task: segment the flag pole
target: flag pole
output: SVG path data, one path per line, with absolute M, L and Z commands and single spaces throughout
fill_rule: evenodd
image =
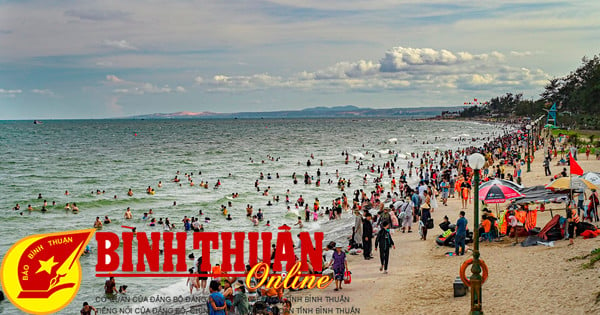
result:
M 567 214 L 570 210 L 572 212 L 570 208 L 572 201 L 573 203 L 573 198 L 572 179 L 571 164 L 573 163 L 574 159 L 571 153 L 569 152 L 569 181 L 570 199 L 567 208 Z

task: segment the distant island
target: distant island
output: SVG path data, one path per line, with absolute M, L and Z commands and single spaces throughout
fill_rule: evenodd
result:
M 364 108 L 352 105 L 344 105 L 346 106 L 324 107 L 322 106 L 296 110 L 258 112 L 245 112 L 227 113 L 205 112 L 192 112 L 186 111 L 170 113 L 158 113 L 125 117 L 127 119 L 222 119 L 226 118 L 233 119 L 237 118 L 244 119 L 277 118 L 405 118 L 409 119 L 434 117 L 441 116 L 445 113 L 457 113 L 463 110 L 466 106 L 444 107 L 426 107 L 404 108 L 390 108 L 382 109 Z

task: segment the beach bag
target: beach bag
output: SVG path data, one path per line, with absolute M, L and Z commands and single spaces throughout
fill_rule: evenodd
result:
M 427 221 L 426 226 L 427 229 L 432 229 L 434 226 L 434 222 L 433 218 L 429 218 Z
M 350 271 L 346 270 L 344 274 L 344 284 L 350 284 L 351 282 L 351 275 L 352 273 Z

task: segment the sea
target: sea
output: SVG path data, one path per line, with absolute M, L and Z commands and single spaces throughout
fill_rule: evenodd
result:
M 136 227 L 139 232 L 163 231 L 161 227 L 150 227 L 141 215 L 153 208 L 154 218 L 167 218 L 176 225 L 175 231 L 183 231 L 182 218 L 196 216 L 202 209 L 205 231 L 276 231 L 283 223 L 293 227 L 302 209 L 295 209 L 294 202 L 301 194 L 310 206 L 317 197 L 324 208 L 343 193 L 337 187 L 338 176 L 352 182 L 345 192 L 351 200 L 354 189 L 374 190 L 372 181 L 378 174 L 367 171 L 368 166 L 378 166 L 396 157 L 396 166 L 407 171 L 409 160 L 419 164 L 419 159 L 410 154 L 478 146 L 488 139 L 509 131 L 507 126 L 471 121 L 455 121 L 376 119 L 360 119 L 268 119 L 182 120 L 49 120 L 37 125 L 29 121 L 0 121 L 0 260 L 15 242 L 29 235 L 92 228 L 96 217 L 113 219 L 101 230 L 118 233 L 129 231 L 121 225 Z M 90 243 L 92 254 L 80 257 L 83 278 L 78 294 L 59 314 L 77 314 L 85 301 L 99 309 L 101 314 L 117 314 L 129 306 L 134 313 L 176 313 L 181 309 L 202 314 L 206 312 L 204 295 L 195 292 L 191 299 L 180 300 L 190 296 L 184 278 L 116 278 L 117 286 L 127 284 L 127 294 L 117 299 L 107 299 L 103 292 L 104 278 L 96 276 L 96 243 L 93 238 Z M 354 222 L 352 214 L 344 213 L 341 220 L 332 220 L 322 217 L 317 221 L 305 222 L 303 228 L 294 227 L 291 233 L 321 231 L 325 233 L 324 244 L 332 240 L 346 242 Z M 264 211 L 264 221 L 256 228 L 246 216 L 247 204 Z M 0 314 L 23 314 L 7 300 L 0 302 Z M 233 219 L 227 222 L 220 209 L 229 202 L 233 205 L 227 208 Z M 75 203 L 80 210 L 77 214 L 63 209 L 66 203 Z M 133 220 L 124 220 L 124 214 L 126 207 L 132 208 Z M 305 185 L 303 179 L 305 171 L 314 178 L 312 184 Z M 286 209 L 285 196 L 289 188 L 291 212 Z M 192 250 L 191 235 L 188 239 L 188 253 L 200 254 L 199 250 Z M 254 187 L 261 171 L 265 178 L 259 181 L 260 192 Z M 321 187 L 315 185 L 318 168 L 321 173 Z M 48 203 L 48 212 L 39 212 L 44 200 Z M 190 173 L 196 186 L 190 186 L 185 176 Z M 198 187 L 201 181 L 208 181 L 209 189 Z M 155 189 L 155 195 L 146 194 L 148 185 Z M 386 174 L 383 182 L 389 190 L 390 179 Z M 292 173 L 298 174 L 298 184 L 293 184 Z M 417 178 L 413 175 L 408 182 L 415 186 Z M 172 182 L 178 171 L 181 183 Z M 223 184 L 217 189 L 212 189 L 218 180 Z M 349 154 L 349 163 L 345 163 L 344 151 Z M 261 194 L 269 186 L 269 197 Z M 368 185 L 362 184 L 365 174 L 368 178 Z M 126 194 L 130 188 L 135 193 L 131 197 Z M 18 202 L 21 211 L 12 210 Z M 37 210 L 26 211 L 29 204 Z M 204 217 L 210 217 L 210 223 L 204 223 Z M 272 201 L 275 196 L 281 197 L 279 202 Z M 170 297 L 169 302 L 156 297 Z M 157 187 L 160 180 L 163 184 L 162 189 Z M 264 226 L 268 219 L 272 226 Z M 240 196 L 232 199 L 232 193 Z

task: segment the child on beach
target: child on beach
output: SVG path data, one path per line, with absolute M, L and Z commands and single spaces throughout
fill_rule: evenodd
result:
M 197 286 L 196 277 L 194 276 L 189 276 L 187 279 L 186 284 L 189 287 L 190 295 L 193 293 L 193 289 L 196 288 L 197 291 L 199 288 L 198 284 Z M 190 268 L 189 271 L 190 275 L 194 273 L 194 268 Z

